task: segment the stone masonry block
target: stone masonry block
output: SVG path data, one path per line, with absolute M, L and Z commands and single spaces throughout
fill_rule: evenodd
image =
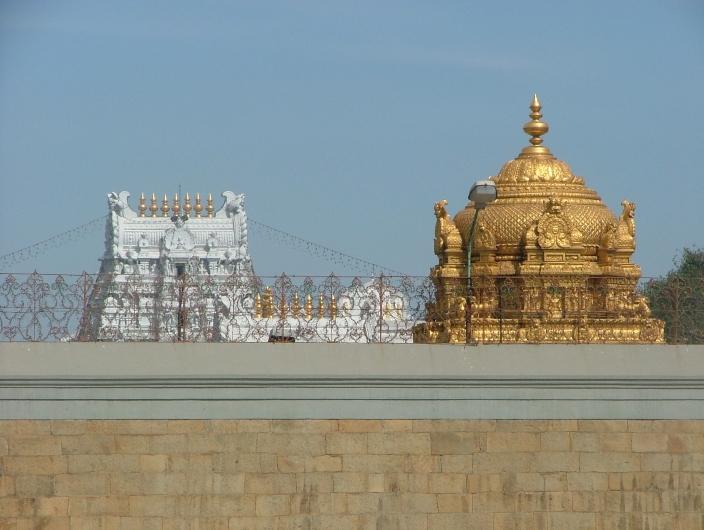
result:
M 619 472 L 636 471 L 640 469 L 640 456 L 635 454 L 623 453 L 581 453 L 579 467 L 580 471 L 593 472 Z
M 257 452 L 281 455 L 305 455 L 312 456 L 325 454 L 325 437 L 321 434 L 292 434 L 270 433 L 258 433 L 256 445 Z
M 472 473 L 473 469 L 473 456 L 466 454 L 452 454 L 448 455 L 444 455 L 440 457 L 441 467 L 441 472 L 453 472 Z
M 290 512 L 290 499 L 289 495 L 256 495 L 256 516 L 273 516 L 288 515 Z
M 632 436 L 632 448 L 633 452 L 657 452 L 662 453 L 668 451 L 668 435 L 664 433 L 652 433 L 647 432 L 643 433 L 637 433 Z
M 606 490 L 609 488 L 608 481 L 608 474 L 606 473 L 578 472 L 567 473 L 568 487 L 569 491 L 585 491 Z
M 513 452 L 536 451 L 540 451 L 540 436 L 538 433 L 524 432 L 491 432 L 487 434 L 487 452 Z
M 480 438 L 475 432 L 430 432 L 431 449 L 431 453 L 437 455 L 460 454 L 471 454 L 480 451 Z
M 429 475 L 429 491 L 432 493 L 467 493 L 467 475 L 463 473 L 433 473 Z
M 411 433 L 402 432 L 398 433 L 371 433 L 367 435 L 367 449 L 370 454 L 430 454 L 431 448 L 430 435 L 427 433 Z
M 493 515 L 489 513 L 473 513 L 469 514 L 459 513 L 439 513 L 428 515 L 428 530 L 452 530 L 485 529 L 491 529 L 493 525 Z
M 256 494 L 289 494 L 296 493 L 297 489 L 297 483 L 295 474 L 265 473 L 245 473 L 245 492 Z
M 439 512 L 448 513 L 468 513 L 472 512 L 472 496 L 468 494 L 437 494 L 437 504 Z
M 368 473 L 353 472 L 333 473 L 333 491 L 337 493 L 349 493 L 364 492 L 368 491 Z
M 333 455 L 356 454 L 363 454 L 367 452 L 367 434 L 361 433 L 348 433 L 344 432 L 340 433 L 336 432 L 334 433 L 328 433 L 325 437 L 327 453 Z
M 383 431 L 383 424 L 382 420 L 376 420 L 369 419 L 365 420 L 338 420 L 338 430 L 341 432 L 356 432 L 360 433 L 377 432 Z
M 106 455 L 98 454 L 83 454 L 79 455 L 68 455 L 68 472 L 74 474 L 79 473 L 102 472 L 135 472 L 140 471 L 140 455 L 127 454 L 129 455 L 115 454 Z
M 67 436 L 63 436 L 59 437 L 62 449 L 62 453 L 67 455 L 74 454 L 107 454 L 116 452 L 116 441 L 115 436 L 108 434 L 83 434 L 85 435 Z
M 61 443 L 58 438 L 50 436 L 38 436 L 26 437 L 22 437 L 10 438 L 8 442 L 8 453 L 11 455 L 57 455 L 61 454 Z
M 10 475 L 30 474 L 39 475 L 52 475 L 66 473 L 67 469 L 67 458 L 64 456 L 13 456 L 3 457 L 3 474 Z
M 542 451 L 570 451 L 570 432 L 554 431 L 540 433 L 540 447 Z
M 320 455 L 322 456 L 311 457 L 306 459 L 305 464 L 306 471 L 319 472 L 338 472 L 342 471 L 342 457 L 326 455 Z
M 338 430 L 338 420 L 272 420 L 271 425 L 271 431 L 278 433 L 326 433 L 336 431 Z
M 550 526 L 550 530 L 596 530 L 596 518 L 594 513 L 563 513 L 557 512 L 549 514 Z
M 54 488 L 55 494 L 59 496 L 92 495 L 93 496 L 104 496 L 108 494 L 108 476 L 105 474 L 87 473 L 74 475 L 66 474 L 60 474 L 55 477 Z
M 407 455 L 343 455 L 343 472 L 366 472 L 370 473 L 375 472 L 402 472 L 406 470 Z
M 45 475 L 25 475 L 16 477 L 16 495 L 19 497 L 48 497 L 54 495 L 54 481 L 53 477 Z
M 4 476 L 0 475 L 0 497 L 10 497 L 16 495 L 15 482 L 15 478 L 10 476 Z

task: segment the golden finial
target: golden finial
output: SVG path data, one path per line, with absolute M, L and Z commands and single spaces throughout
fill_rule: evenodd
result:
M 180 212 L 181 207 L 180 204 L 179 195 L 180 194 L 176 193 L 174 195 L 172 211 L 173 211 L 174 216 L 178 216 Z
M 155 193 L 152 193 L 151 199 L 151 203 L 150 208 L 152 218 L 157 216 L 158 208 L 158 203 L 157 198 Z
M 542 136 L 549 131 L 549 126 L 546 122 L 541 121 L 542 115 L 541 111 L 542 107 L 537 95 L 535 93 L 530 108 L 532 112 L 530 115 L 531 121 L 524 124 L 523 129 L 525 133 L 531 136 L 530 142 L 532 145 L 525 148 L 521 151 L 521 156 L 533 156 L 540 155 L 551 156 L 550 150 L 546 147 L 542 145 L 543 141 Z
M 214 209 L 213 205 L 213 201 L 212 194 L 210 193 L 208 194 L 207 205 L 207 216 L 210 218 L 214 217 L 213 216 Z
M 141 193 L 139 201 L 139 217 L 145 217 L 145 213 L 147 208 L 146 206 L 145 197 L 144 193 Z
M 199 218 L 201 217 L 202 207 L 200 195 L 199 193 L 196 193 L 195 198 L 195 207 L 196 217 Z
M 190 213 L 192 209 L 190 196 L 188 192 L 187 191 L 185 195 L 184 212 L 186 216 L 190 216 Z
M 334 294 L 332 294 L 330 300 L 329 314 L 331 319 L 335 319 L 337 316 L 337 306 L 336 299 Z
M 271 318 L 273 315 L 273 297 L 271 287 L 267 287 L 264 294 L 262 302 L 263 302 L 262 313 L 263 318 Z
M 291 306 L 292 315 L 294 318 L 298 318 L 300 311 L 300 304 L 298 292 L 294 292 L 294 293 Z
M 324 303 L 324 299 L 323 294 L 319 294 L 318 305 L 318 319 L 320 319 L 324 318 L 324 312 L 325 308 Z
M 254 312 L 254 316 L 258 319 L 262 317 L 262 303 L 261 296 L 258 292 L 255 297 Z
M 162 205 L 161 209 L 163 217 L 167 217 L 170 207 L 169 209 L 169 204 L 167 194 L 164 194 Z
M 313 316 L 313 309 L 312 296 L 309 294 L 307 294 L 305 300 L 305 304 L 304 308 L 305 318 L 307 320 L 311 320 Z

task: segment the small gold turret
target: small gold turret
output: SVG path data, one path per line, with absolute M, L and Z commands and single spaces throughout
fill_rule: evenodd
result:
M 320 319 L 324 318 L 325 314 L 325 306 L 323 294 L 320 294 L 318 300 L 318 312 L 317 316 L 319 320 Z
M 208 194 L 207 205 L 207 216 L 212 219 L 214 211 L 212 194 L 210 193 Z
M 337 306 L 336 299 L 334 294 L 332 294 L 330 299 L 329 314 L 329 315 L 331 319 L 335 319 L 337 316 Z
M 313 307 L 312 296 L 309 294 L 307 294 L 305 300 L 305 304 L 304 308 L 305 318 L 307 320 L 311 320 L 313 316 Z
M 258 319 L 262 317 L 262 301 L 261 296 L 258 292 L 255 297 L 254 312 L 254 316 Z
M 553 156 L 547 147 L 542 145 L 543 141 L 542 136 L 549 131 L 549 126 L 546 122 L 541 121 L 542 115 L 541 111 L 542 107 L 537 95 L 535 93 L 530 108 L 532 112 L 530 115 L 531 121 L 524 124 L 523 129 L 525 133 L 531 136 L 530 141 L 532 145 L 524 148 L 521 153 L 520 158 L 536 156 Z
M 174 216 L 178 216 L 180 212 L 181 208 L 180 204 L 179 195 L 180 194 L 176 193 L 174 195 L 172 211 L 173 211 Z
M 158 212 L 158 203 L 157 198 L 155 193 L 152 193 L 151 200 L 150 210 L 151 214 L 152 217 L 156 217 Z
M 144 192 L 140 194 L 139 205 L 139 217 L 145 217 L 145 213 L 147 208 L 146 205 Z
M 292 299 L 291 308 L 292 315 L 294 318 L 298 318 L 300 313 L 300 305 L 299 296 L 297 292 L 295 292 Z
M 190 196 L 188 192 L 186 192 L 185 197 L 184 209 L 184 213 L 186 216 L 190 216 L 190 213 L 192 209 L 191 201 Z
M 262 316 L 265 318 L 271 318 L 273 315 L 273 297 L 272 292 L 270 287 L 266 287 L 264 295 L 262 298 Z
M 161 209 L 163 218 L 164 217 L 168 217 L 169 208 L 169 204 L 167 194 L 164 194 L 162 205 Z
M 196 193 L 195 198 L 195 207 L 196 217 L 199 218 L 201 217 L 202 207 L 200 195 L 199 193 Z

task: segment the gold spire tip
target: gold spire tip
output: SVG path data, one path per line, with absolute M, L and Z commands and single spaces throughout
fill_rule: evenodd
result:
M 523 149 L 520 156 L 552 155 L 547 147 L 540 145 L 544 142 L 542 136 L 549 131 L 549 125 L 545 122 L 541 120 L 542 116 L 542 106 L 537 94 L 534 94 L 530 107 L 531 111 L 529 115 L 532 120 L 524 124 L 523 129 L 525 133 L 531 136 L 530 141 L 532 145 Z

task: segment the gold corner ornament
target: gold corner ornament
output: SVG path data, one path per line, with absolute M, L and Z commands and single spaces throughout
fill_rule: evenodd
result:
M 664 343 L 664 323 L 651 317 L 647 300 L 636 291 L 641 268 L 630 261 L 635 248 L 635 203 L 624 199 L 620 216 L 614 216 L 595 191 L 588 188 L 581 177 L 574 175 L 568 164 L 556 158 L 542 142 L 550 127 L 542 119 L 542 106 L 536 94 L 530 105 L 530 120 L 522 128 L 530 137 L 530 145 L 503 166 L 498 174 L 491 178 L 497 186 L 497 200 L 489 204 L 480 212 L 471 252 L 471 288 L 468 284 L 468 241 L 470 224 L 475 212 L 471 202 L 453 218 L 448 215 L 446 199 L 435 203 L 434 211 L 436 219 L 434 249 L 439 263 L 430 270 L 435 288 L 435 299 L 426 305 L 426 322 L 414 326 L 414 342 L 437 343 Z

